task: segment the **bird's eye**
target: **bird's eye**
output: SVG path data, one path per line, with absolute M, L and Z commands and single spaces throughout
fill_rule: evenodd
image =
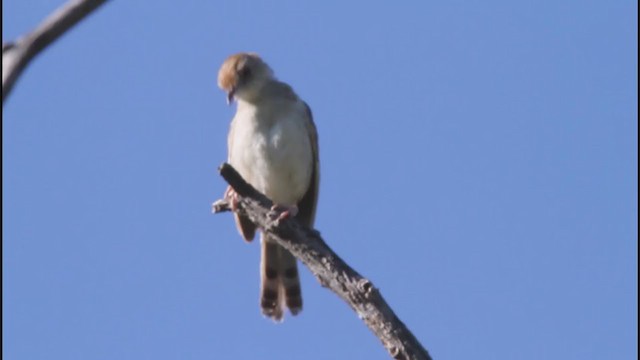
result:
M 246 80 L 247 79 L 251 76 L 251 70 L 249 67 L 245 66 L 239 72 L 239 74 L 241 78 Z

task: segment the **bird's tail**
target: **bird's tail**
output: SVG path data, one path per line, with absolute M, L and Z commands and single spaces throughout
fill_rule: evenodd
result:
M 264 315 L 278 322 L 282 320 L 285 305 L 294 316 L 302 310 L 302 302 L 300 282 L 297 267 L 297 263 L 295 257 L 285 249 L 280 246 L 273 240 L 263 234 L 261 244 L 262 251 L 261 258 L 261 298 L 260 302 L 262 311 Z

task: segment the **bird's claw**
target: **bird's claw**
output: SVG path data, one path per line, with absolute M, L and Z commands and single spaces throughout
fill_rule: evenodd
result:
M 225 192 L 224 195 L 224 199 L 226 199 L 229 203 L 231 210 L 235 212 L 237 210 L 238 206 L 239 198 L 238 200 L 238 195 L 234 189 L 230 186 L 229 186 Z
M 275 203 L 271 208 L 272 214 L 272 218 L 275 220 L 282 220 L 286 219 L 290 217 L 295 217 L 298 213 L 299 208 L 295 205 L 291 206 L 280 205 Z

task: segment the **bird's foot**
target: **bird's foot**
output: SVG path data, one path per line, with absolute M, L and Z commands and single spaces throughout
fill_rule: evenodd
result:
M 235 212 L 238 207 L 238 201 L 239 203 L 238 195 L 234 189 L 230 186 L 229 185 L 223 196 L 229 203 L 231 210 Z
M 290 217 L 295 217 L 298 213 L 298 209 L 297 205 L 289 206 L 282 205 L 278 204 L 274 204 L 271 208 L 272 213 L 273 211 L 278 216 L 273 216 L 273 218 L 278 220 L 282 220 L 286 219 Z

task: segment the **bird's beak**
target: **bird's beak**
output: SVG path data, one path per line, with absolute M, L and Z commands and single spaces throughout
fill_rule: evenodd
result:
M 228 92 L 227 97 L 227 104 L 229 105 L 233 102 L 235 93 L 236 91 L 235 87 Z

